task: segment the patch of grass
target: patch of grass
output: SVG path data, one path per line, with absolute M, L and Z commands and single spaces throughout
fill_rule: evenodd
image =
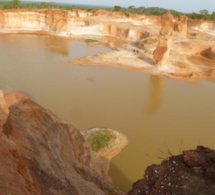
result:
M 111 139 L 113 139 L 115 137 L 111 131 L 107 130 L 101 130 L 103 131 L 98 131 L 94 132 L 90 135 L 89 136 L 87 139 L 87 140 L 91 146 L 92 150 L 96 152 L 97 152 L 101 149 L 109 146 Z
M 88 44 L 94 43 L 98 43 L 98 40 L 92 39 L 85 39 L 85 42 Z

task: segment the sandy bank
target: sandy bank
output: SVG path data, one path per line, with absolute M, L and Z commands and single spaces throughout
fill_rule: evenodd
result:
M 215 27 L 215 21 L 188 20 L 188 27 L 183 30 L 180 21 L 177 24 L 177 31 L 184 30 L 183 35 L 179 32 L 175 33 L 171 41 L 171 48 L 168 48 L 169 57 L 166 59 L 161 67 L 157 66 L 153 57 L 153 53 L 161 40 L 159 40 L 161 25 L 161 17 L 130 14 L 126 14 L 117 12 L 110 12 L 102 10 L 91 11 L 79 10 L 68 11 L 62 10 L 2 10 L 0 13 L 0 33 L 26 33 L 47 34 L 67 37 L 71 39 L 85 39 L 90 38 L 97 39 L 102 43 L 108 44 L 114 50 L 110 52 L 73 60 L 64 63 L 72 65 L 85 65 L 110 66 L 132 71 L 163 75 L 170 78 L 178 79 L 188 81 L 195 82 L 201 79 L 215 81 Z M 174 22 L 178 20 L 174 18 Z

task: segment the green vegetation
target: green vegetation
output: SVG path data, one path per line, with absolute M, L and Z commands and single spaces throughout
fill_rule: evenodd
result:
M 87 139 L 87 140 L 91 147 L 93 151 L 98 152 L 99 150 L 109 146 L 110 145 L 110 141 L 115 138 L 115 136 L 111 131 L 107 130 L 103 130 L 99 131 L 96 131 L 91 134 Z
M 20 6 L 20 0 L 12 0 L 12 4 L 13 8 L 19 8 Z
M 77 9 L 94 10 L 99 9 L 99 7 L 83 6 L 74 5 L 61 3 L 47 2 L 30 2 L 17 0 L 13 0 L 7 1 L 8 0 L 2 1 L 0 0 L 0 10 L 3 9 L 59 9 L 68 10 Z
M 121 11 L 123 9 L 121 7 L 116 5 L 115 7 L 114 5 L 113 11 Z
M 130 6 L 127 7 L 129 8 L 126 8 L 118 6 L 115 6 L 110 10 L 115 11 L 120 11 L 126 13 L 140 14 L 151 15 L 156 15 L 158 16 L 163 14 L 168 11 L 172 13 L 175 17 L 176 16 L 183 14 L 174 10 L 169 10 L 157 7 L 151 7 L 147 8 L 142 6 L 140 7 L 136 7 L 132 5 Z
M 0 1 L 0 9 L 58 9 L 71 10 L 75 8 L 77 8 L 77 6 L 70 5 L 58 4 L 51 2 L 22 2 L 19 0 L 13 0 L 11 1 Z
M 196 19 L 213 20 L 215 20 L 215 12 L 212 12 L 212 14 L 209 13 L 209 11 L 204 9 L 199 11 L 199 13 L 192 13 L 188 14 L 180 12 L 174 10 L 170 10 L 157 7 L 148 7 L 150 8 L 142 7 L 136 7 L 132 5 L 127 8 L 122 7 L 118 6 L 115 6 L 110 10 L 115 11 L 120 11 L 126 13 L 142 14 L 149 15 L 155 15 L 159 16 L 167 12 L 170 12 L 176 17 L 180 15 L 185 15 L 189 17 L 189 18 Z
M 92 39 L 85 39 L 85 41 L 87 44 L 91 44 L 98 43 L 98 40 Z
M 187 14 L 187 16 L 193 19 L 197 19 L 210 20 L 215 20 L 215 12 L 212 12 L 212 14 L 209 14 L 208 10 L 207 10 L 203 9 L 205 10 L 200 10 L 199 13 L 196 13 L 194 12 L 190 14 Z

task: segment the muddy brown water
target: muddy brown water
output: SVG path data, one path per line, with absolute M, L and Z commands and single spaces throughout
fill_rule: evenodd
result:
M 186 149 L 190 149 L 194 148 L 198 145 L 204 145 L 210 147 L 215 148 L 215 144 L 214 140 L 215 134 L 215 83 L 201 82 L 201 86 L 196 86 L 188 83 L 165 79 L 161 77 L 148 75 L 115 69 L 110 67 L 104 67 L 70 66 L 62 64 L 61 61 L 107 51 L 111 49 L 100 46 L 88 46 L 84 42 L 49 36 L 21 35 L 0 35 L 0 87 L 6 93 L 12 91 L 24 92 L 27 96 L 47 109 L 50 109 L 60 117 L 73 123 L 78 129 L 83 130 L 94 127 L 106 127 L 114 129 L 124 133 L 129 138 L 129 144 L 112 162 L 110 168 L 110 174 L 116 184 L 120 186 L 122 189 L 127 190 L 131 187 L 131 183 L 142 177 L 145 169 L 149 165 L 153 163 L 158 163 L 170 154 L 177 154 Z

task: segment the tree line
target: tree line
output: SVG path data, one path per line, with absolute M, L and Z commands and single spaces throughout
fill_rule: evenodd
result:
M 215 20 L 215 11 L 214 11 L 210 14 L 208 10 L 204 9 L 199 11 L 199 13 L 194 13 L 196 12 L 190 13 L 184 13 L 173 10 L 163 9 L 165 8 L 153 7 L 148 8 L 144 7 L 140 7 L 130 6 L 126 8 L 117 5 L 112 8 L 112 11 L 120 11 L 126 13 L 142 14 L 149 15 L 155 15 L 159 16 L 167 12 L 167 11 L 170 12 L 176 17 L 180 15 L 185 15 L 189 17 L 189 18 L 196 19 L 211 20 Z
M 75 8 L 77 8 L 77 6 L 70 5 L 58 4 L 57 4 L 53 2 L 22 2 L 19 0 L 14 0 L 10 1 L 0 1 L 0 9 L 60 9 L 71 10 Z

